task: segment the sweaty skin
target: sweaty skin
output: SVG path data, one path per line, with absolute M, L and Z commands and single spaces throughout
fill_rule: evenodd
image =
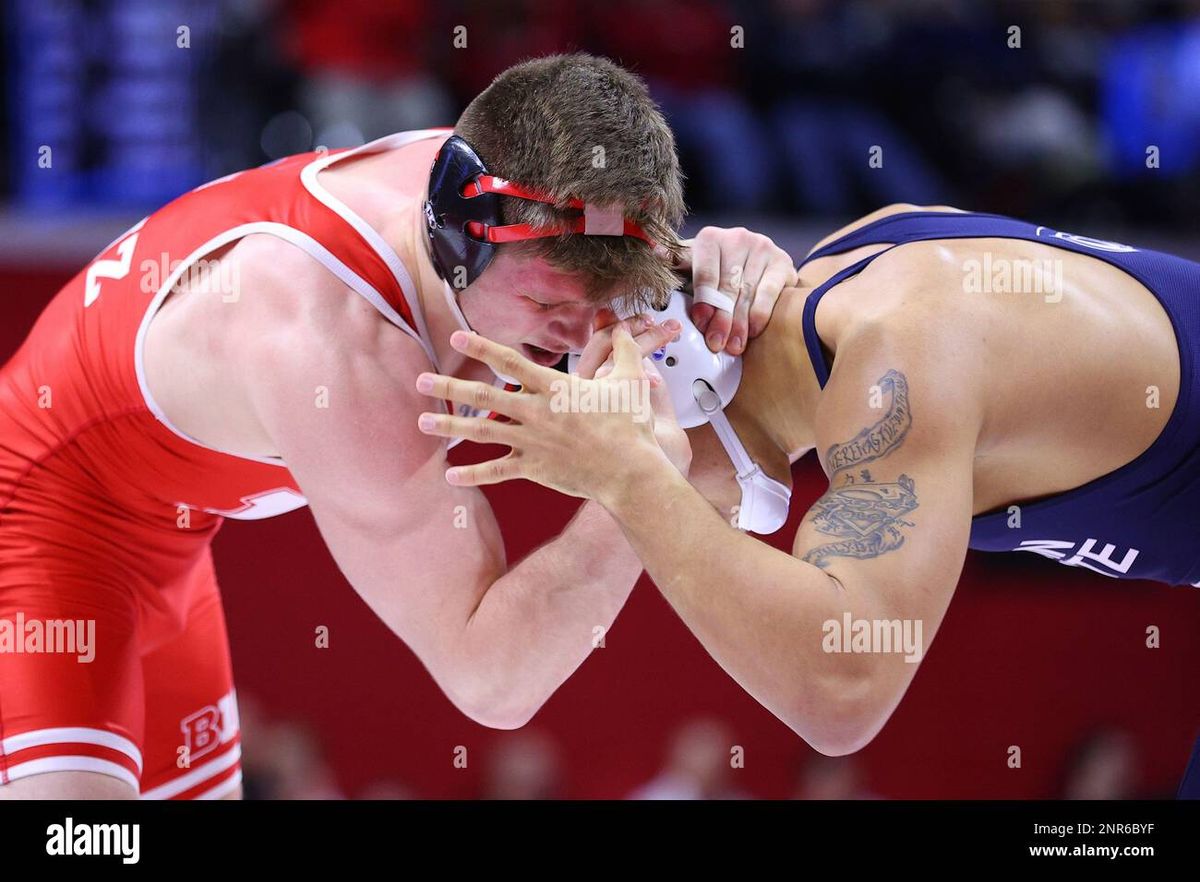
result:
M 765 706 L 823 754 L 844 754 L 860 749 L 876 735 L 902 698 L 918 666 L 896 653 L 831 653 L 825 649 L 824 623 L 844 618 L 920 622 L 925 651 L 936 633 L 961 573 L 973 515 L 1074 488 L 1130 462 L 1151 445 L 1169 419 L 1179 390 L 1179 358 L 1171 322 L 1155 297 L 1130 276 L 1096 259 L 1030 242 L 996 239 L 920 242 L 895 249 L 826 295 L 815 315 L 818 334 L 833 363 L 831 379 L 821 390 L 804 347 L 800 314 L 809 291 L 870 252 L 866 248 L 812 262 L 782 295 L 767 331 L 747 349 L 740 392 L 727 412 L 751 454 L 773 478 L 788 481 L 788 465 L 815 447 L 830 484 L 800 524 L 790 556 L 733 529 L 728 523 L 739 494 L 730 464 L 709 426 L 689 432 L 694 456 L 689 476 L 708 501 L 665 461 L 644 425 L 596 414 L 552 414 L 525 401 L 523 424 L 511 438 L 522 464 L 519 474 L 599 501 L 616 517 L 660 590 L 721 666 Z M 986 251 L 994 258 L 1062 261 L 1062 296 L 964 293 L 964 263 Z M 454 470 L 457 484 L 485 483 L 493 477 L 487 466 Z M 462 348 L 484 359 L 500 358 L 504 350 L 473 337 Z M 638 377 L 636 350 L 625 334 L 615 341 L 627 352 L 623 377 Z M 903 211 L 951 209 L 890 206 L 839 232 Z M 1160 408 L 1146 407 L 1146 387 L 1160 389 Z M 621 453 L 604 459 L 581 454 L 601 447 Z

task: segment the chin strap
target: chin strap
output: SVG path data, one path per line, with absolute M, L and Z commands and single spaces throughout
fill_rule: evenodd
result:
M 706 414 L 735 469 L 737 481 L 741 490 L 741 503 L 738 509 L 738 528 L 762 535 L 774 533 L 786 523 L 789 511 L 791 490 L 764 473 L 759 465 L 752 460 L 723 411 L 719 397 L 708 383 L 697 379 L 693 385 L 693 394 L 699 406 Z

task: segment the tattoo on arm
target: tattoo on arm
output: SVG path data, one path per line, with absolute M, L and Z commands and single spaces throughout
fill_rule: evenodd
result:
M 847 470 L 884 457 L 901 446 L 912 424 L 906 377 L 898 371 L 889 370 L 879 382 L 881 388 L 892 393 L 888 410 L 877 422 L 861 431 L 852 440 L 831 446 L 826 454 L 827 469 L 831 476 L 831 487 L 814 505 L 810 515 L 817 530 L 838 539 L 807 551 L 802 560 L 823 568 L 831 557 L 874 558 L 901 546 L 905 538 L 902 528 L 914 526 L 902 516 L 918 507 L 914 481 L 902 473 L 895 482 L 877 482 L 867 468 L 859 470 L 857 476 Z M 837 488 L 832 483 L 840 478 L 842 482 Z
M 827 468 L 832 478 L 841 470 L 857 467 L 881 458 L 901 446 L 911 426 L 911 414 L 908 398 L 908 385 L 905 375 L 890 369 L 878 383 L 882 392 L 892 392 L 891 402 L 885 414 L 872 425 L 861 430 L 852 440 L 831 446 L 826 453 Z

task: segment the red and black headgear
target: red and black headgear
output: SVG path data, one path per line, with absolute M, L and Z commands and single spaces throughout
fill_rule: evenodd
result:
M 567 234 L 634 236 L 654 246 L 641 227 L 620 212 L 576 199 L 567 202 L 565 207 L 581 210 L 580 216 L 552 226 L 535 228 L 528 224 L 502 224 L 500 195 L 557 205 L 558 200 L 515 183 L 489 174 L 481 158 L 464 139 L 454 134 L 443 144 L 434 161 L 429 182 L 429 197 L 424 206 L 434 266 L 441 278 L 464 287 L 478 279 L 495 255 L 496 246 L 505 243 Z M 457 267 L 463 267 L 463 273 L 455 276 Z

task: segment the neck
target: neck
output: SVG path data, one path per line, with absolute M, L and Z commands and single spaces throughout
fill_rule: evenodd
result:
M 806 289 L 788 288 L 781 296 L 767 330 L 750 343 L 743 358 L 743 375 L 738 393 L 726 412 L 748 453 L 772 477 L 782 481 L 790 475 L 790 465 L 815 446 L 814 414 L 821 391 L 804 343 L 801 318 Z

